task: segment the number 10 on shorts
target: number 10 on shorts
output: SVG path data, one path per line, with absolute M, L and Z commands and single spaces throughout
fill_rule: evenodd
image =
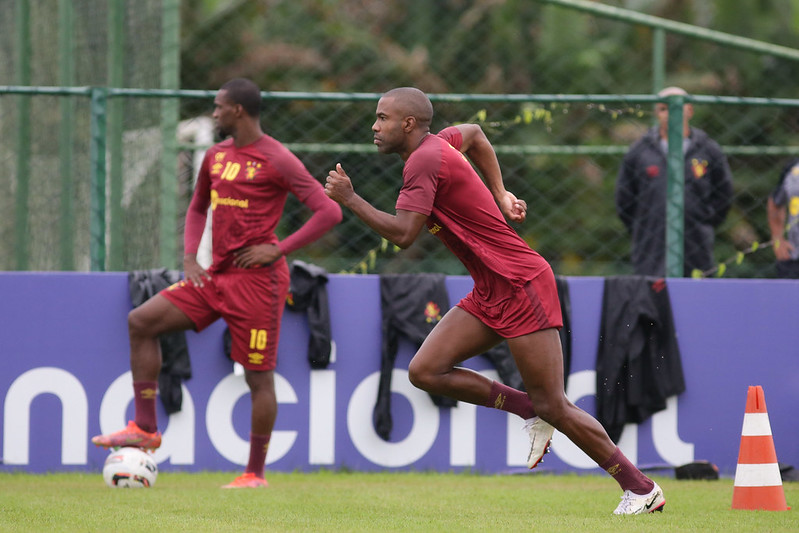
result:
M 250 329 L 250 341 L 249 345 L 250 349 L 255 350 L 265 350 L 267 343 L 267 331 L 263 329 Z

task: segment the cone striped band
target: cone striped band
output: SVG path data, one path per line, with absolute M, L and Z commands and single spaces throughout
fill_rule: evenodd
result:
M 771 436 L 772 432 L 767 412 L 760 413 L 745 413 L 742 431 L 742 436 Z
M 753 487 L 782 486 L 781 476 L 778 463 L 764 464 L 741 464 L 737 464 L 734 487 Z
M 743 426 L 737 467 L 735 476 L 732 508 L 752 510 L 788 510 L 782 485 L 782 481 L 773 440 L 762 387 L 749 387 Z

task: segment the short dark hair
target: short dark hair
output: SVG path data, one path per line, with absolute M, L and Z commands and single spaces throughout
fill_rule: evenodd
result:
M 232 103 L 240 105 L 249 116 L 256 118 L 260 116 L 261 106 L 261 96 L 259 87 L 251 80 L 244 78 L 235 78 L 225 83 L 220 89 L 226 91 L 226 96 Z
M 434 112 L 432 104 L 428 96 L 422 91 L 414 87 L 397 87 L 383 94 L 383 97 L 389 98 L 393 98 L 399 103 L 401 112 L 407 116 L 414 116 L 421 127 L 427 127 L 431 124 Z

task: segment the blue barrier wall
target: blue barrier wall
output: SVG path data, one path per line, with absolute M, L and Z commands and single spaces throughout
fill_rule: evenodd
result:
M 281 335 L 277 385 L 280 409 L 268 457 L 268 469 L 286 471 L 345 467 L 357 470 L 418 469 L 502 472 L 523 469 L 527 451 L 521 420 L 501 412 L 462 404 L 452 409 L 435 407 L 429 397 L 408 384 L 406 369 L 415 347 L 401 342 L 392 382 L 394 427 L 390 442 L 382 441 L 373 430 L 371 419 L 378 383 L 381 344 L 379 277 L 332 275 L 328 285 L 336 359 L 325 370 L 311 370 L 307 360 L 308 327 L 304 314 L 286 311 Z M 59 470 L 99 471 L 107 453 L 89 444 L 90 435 L 119 429 L 133 416 L 125 318 L 130 306 L 126 273 L 0 273 L 0 361 L 0 419 L 2 468 L 41 472 Z M 763 385 L 779 462 L 799 465 L 799 348 L 797 343 L 795 302 L 799 301 L 799 282 L 784 280 L 706 280 L 668 279 L 688 390 L 644 424 L 626 428 L 619 445 L 637 465 L 681 464 L 703 459 L 715 462 L 726 476 L 735 472 L 748 386 Z M 165 441 L 155 456 L 163 470 L 240 470 L 248 458 L 249 402 L 243 377 L 235 375 L 223 352 L 221 321 L 200 334 L 188 333 L 194 376 L 183 384 L 183 411 L 168 418 L 159 405 L 159 425 Z M 602 278 L 568 278 L 571 296 L 573 354 L 568 396 L 589 412 L 594 412 L 595 366 L 603 289 Z M 556 433 L 552 452 L 540 468 L 546 471 L 597 471 L 595 465 L 563 436 Z M 452 304 L 469 291 L 472 281 L 465 276 L 446 280 Z M 478 357 L 465 365 L 495 376 L 489 361 Z

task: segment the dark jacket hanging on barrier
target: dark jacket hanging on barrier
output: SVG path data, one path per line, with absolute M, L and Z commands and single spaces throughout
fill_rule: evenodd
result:
M 597 418 L 604 427 L 614 442 L 619 442 L 625 423 L 641 423 L 653 414 L 666 408 L 666 398 L 685 392 L 685 383 L 666 279 L 640 276 L 607 277 L 605 281 L 596 369 Z
M 563 326 L 559 332 L 562 347 L 564 371 L 564 387 L 567 385 L 571 367 L 571 357 L 572 353 L 571 344 L 571 316 L 570 293 L 567 279 L 556 275 L 556 284 L 563 322 Z
M 182 406 L 182 381 L 191 378 L 191 367 L 185 332 L 179 331 L 158 336 L 162 354 L 162 365 L 158 380 L 159 394 L 162 403 L 167 413 L 172 414 L 180 411 Z M 162 290 L 181 280 L 179 270 L 157 269 L 130 271 L 128 276 L 131 304 L 135 307 L 139 306 Z
M 380 377 L 376 404 L 373 411 L 373 422 L 377 433 L 383 440 L 388 440 L 393 426 L 391 411 L 391 386 L 392 374 L 398 350 L 398 344 L 400 336 L 406 337 L 418 347 L 450 307 L 444 274 L 388 274 L 380 276 L 380 283 L 382 322 L 382 336 Z M 444 396 L 429 395 L 436 405 L 453 407 L 457 402 Z
M 446 285 L 446 275 L 425 273 L 421 274 L 389 274 L 380 276 L 381 307 L 382 313 L 382 342 L 380 379 L 376 404 L 373 413 L 373 421 L 376 431 L 381 438 L 388 441 L 393 424 L 391 414 L 391 379 L 398 348 L 399 337 L 404 336 L 419 347 L 449 308 L 449 301 Z M 503 384 L 525 391 L 521 377 L 506 342 L 502 342 L 483 354 L 493 364 Z M 568 319 L 564 313 L 564 326 L 561 337 L 564 347 L 564 366 L 570 366 L 570 329 L 567 329 Z M 559 295 L 562 290 L 561 309 L 569 312 L 568 287 L 564 280 L 558 283 Z M 454 407 L 458 402 L 446 397 L 429 395 L 437 406 Z
M 308 360 L 312 368 L 326 368 L 330 362 L 332 338 L 330 320 L 330 314 L 327 290 L 328 275 L 325 269 L 296 259 L 291 265 L 291 272 L 290 291 L 287 300 L 288 309 L 297 312 L 306 312 L 310 331 L 310 336 L 308 346 Z

